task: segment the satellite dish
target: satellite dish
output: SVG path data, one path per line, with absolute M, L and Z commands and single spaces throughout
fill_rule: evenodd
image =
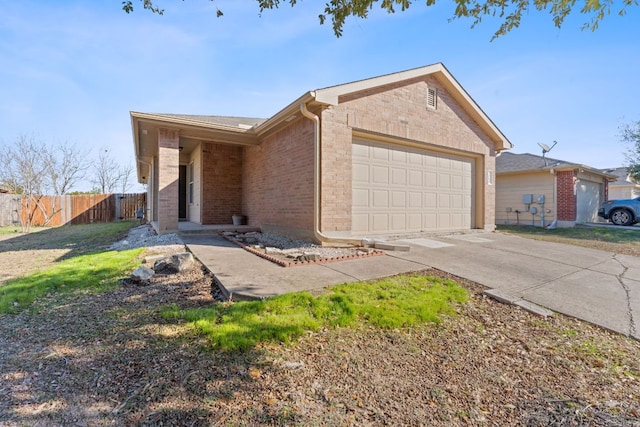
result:
M 538 145 L 542 148 L 543 152 L 544 153 L 549 152 L 551 148 L 547 145 L 539 142 Z
M 558 142 L 554 140 L 554 142 L 552 146 L 550 147 L 546 144 L 539 142 L 537 143 L 542 150 L 542 156 L 544 160 L 544 164 L 546 168 L 547 164 L 547 160 L 546 162 L 545 154 L 551 150 L 557 143 Z

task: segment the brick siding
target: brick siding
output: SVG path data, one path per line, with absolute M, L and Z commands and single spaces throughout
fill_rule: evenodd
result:
M 574 192 L 575 179 L 576 177 L 574 171 L 559 171 L 557 174 L 557 221 L 576 221 L 576 211 L 577 207 L 576 202 L 576 196 Z
M 175 130 L 161 128 L 158 132 L 158 202 L 158 213 L 157 217 L 158 225 L 158 230 L 160 233 L 174 231 L 178 229 L 178 205 L 179 183 L 179 131 Z
M 203 224 L 232 224 L 232 215 L 242 214 L 242 189 L 243 147 L 213 143 L 202 143 L 202 171 L 201 216 Z
M 260 226 L 266 230 L 272 229 L 292 236 L 309 238 L 313 235 L 313 181 L 314 171 L 313 122 L 307 119 L 298 119 L 288 126 L 263 140 L 259 146 L 245 148 L 243 170 L 243 211 L 247 216 L 250 225 Z
M 449 148 L 459 155 L 475 156 L 475 227 L 493 229 L 495 221 L 495 185 L 487 185 L 488 171 L 492 171 L 495 181 L 495 159 L 494 144 L 473 120 L 437 80 L 430 75 L 340 97 L 340 105 L 322 111 L 322 206 L 321 231 L 351 231 L 351 147 L 354 131 L 375 135 L 384 135 L 402 141 L 410 141 L 431 150 Z M 437 110 L 426 107 L 427 92 L 430 87 L 437 90 Z

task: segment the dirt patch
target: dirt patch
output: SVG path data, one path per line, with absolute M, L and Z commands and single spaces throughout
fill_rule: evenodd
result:
M 0 423 L 3 427 L 29 425 L 111 426 L 116 425 L 381 425 L 569 425 L 640 426 L 640 343 L 560 315 L 544 320 L 481 296 L 478 284 L 455 278 L 473 294 L 469 303 L 458 307 L 458 316 L 447 318 L 440 324 L 408 329 L 382 331 L 372 328 L 325 330 L 309 334 L 291 346 L 267 345 L 248 352 L 216 352 L 181 324 L 168 323 L 159 317 L 158 308 L 167 303 L 186 308 L 212 305 L 212 279 L 201 267 L 180 275 L 156 276 L 145 286 L 126 284 L 112 292 L 99 295 L 51 296 L 39 302 L 36 312 L 0 317 Z M 449 276 L 431 269 L 424 274 Z
M 20 237 L 20 233 L 10 234 L 0 235 L 0 286 L 5 281 L 37 272 L 51 265 L 56 261 L 68 253 L 70 249 L 49 249 L 45 250 L 16 248 L 17 245 L 12 242 Z

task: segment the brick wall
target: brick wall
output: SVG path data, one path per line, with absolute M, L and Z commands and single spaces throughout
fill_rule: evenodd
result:
M 232 224 L 232 215 L 242 214 L 242 189 L 243 147 L 212 143 L 202 143 L 202 169 L 201 216 L 203 224 Z
M 574 192 L 575 175 L 574 171 L 559 171 L 557 174 L 557 221 L 576 221 L 576 196 Z
M 471 118 L 435 78 L 428 76 L 348 95 L 340 98 L 340 105 L 322 111 L 322 206 L 321 231 L 349 231 L 351 227 L 351 147 L 354 131 L 367 135 L 387 135 L 400 141 L 411 142 L 430 150 L 437 150 L 445 147 L 460 155 L 475 155 L 476 178 L 475 228 L 494 228 L 495 185 L 487 185 L 488 172 L 492 171 L 495 180 L 494 144 Z M 436 88 L 438 96 L 436 111 L 426 106 L 428 88 Z
M 161 128 L 158 132 L 158 159 L 157 163 L 158 169 L 158 214 L 157 216 L 158 226 L 159 233 L 175 231 L 178 229 L 178 207 L 179 181 L 179 131 L 175 130 Z
M 263 140 L 259 146 L 245 148 L 243 170 L 243 213 L 247 215 L 249 224 L 260 226 L 265 230 L 275 230 L 294 237 L 311 237 L 313 232 L 313 177 L 314 173 L 313 156 L 313 122 L 305 118 L 296 120 L 288 126 Z

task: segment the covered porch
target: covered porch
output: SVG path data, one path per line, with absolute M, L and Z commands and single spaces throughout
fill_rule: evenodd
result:
M 139 182 L 147 184 L 148 201 L 147 216 L 157 233 L 180 232 L 204 232 L 232 230 L 240 230 L 239 226 L 234 226 L 232 216 L 245 214 L 242 209 L 243 195 L 242 181 L 244 147 L 258 145 L 258 140 L 251 130 L 261 119 L 201 116 L 163 115 L 131 112 Z

